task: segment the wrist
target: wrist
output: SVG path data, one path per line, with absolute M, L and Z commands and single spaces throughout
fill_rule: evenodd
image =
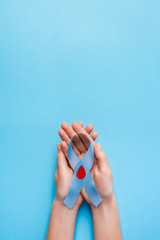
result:
M 104 199 L 103 200 L 100 205 L 96 208 L 94 207 L 95 208 L 92 207 L 93 222 L 94 228 L 94 232 L 95 240 L 104 239 L 111 239 L 122 240 L 122 236 L 121 233 L 119 220 L 118 209 L 116 199 L 114 194 L 112 194 L 108 199 L 108 197 Z
M 46 238 L 47 240 L 56 239 L 54 240 L 61 239 L 73 239 L 74 233 L 74 228 L 77 214 L 78 208 L 73 208 L 75 209 L 70 210 L 59 200 L 55 198 L 53 202 L 50 216 L 50 220 L 48 229 L 47 238 Z
M 52 211 L 58 211 L 60 215 L 61 214 L 62 214 L 66 216 L 67 217 L 69 215 L 75 215 L 76 217 L 79 207 L 80 206 L 75 204 L 71 210 L 60 200 L 55 197 L 55 198 L 52 205 Z
M 114 193 L 113 193 L 108 197 L 103 199 L 103 200 L 99 206 L 97 208 L 93 205 L 91 205 L 91 208 L 92 214 L 97 214 L 98 211 L 98 214 L 105 212 L 106 210 L 110 208 L 114 208 L 115 205 L 116 207 L 116 199 Z

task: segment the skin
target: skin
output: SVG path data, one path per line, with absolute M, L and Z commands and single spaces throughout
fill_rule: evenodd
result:
M 84 130 L 82 122 L 72 124 L 72 127 L 65 122 L 61 124 L 61 128 L 58 132 L 63 142 L 57 145 L 58 152 L 57 157 L 57 168 L 55 174 L 56 194 L 55 199 L 53 203 L 48 230 L 47 236 L 47 240 L 53 240 L 65 239 L 70 240 L 74 238 L 74 231 L 76 218 L 79 206 L 80 206 L 84 197 L 91 206 L 92 216 L 93 216 L 94 234 L 95 240 L 122 240 L 122 237 L 120 227 L 118 211 L 116 200 L 113 191 L 112 186 L 113 178 L 112 173 L 110 169 L 107 157 L 101 148 L 100 144 L 94 142 L 99 134 L 96 132 L 92 132 L 94 128 L 92 124 L 89 124 Z M 68 158 L 68 145 L 71 138 L 74 134 L 80 132 L 84 132 L 90 134 L 91 138 L 93 139 L 95 156 L 94 163 L 91 172 L 94 181 L 97 189 L 99 193 L 103 200 L 101 204 L 96 208 L 92 204 L 85 191 L 82 187 L 81 193 L 71 211 L 62 203 L 67 194 L 69 190 L 73 175 L 73 171 L 69 165 Z M 74 151 L 81 160 L 88 148 L 87 143 L 84 139 L 78 138 L 74 140 L 72 147 Z

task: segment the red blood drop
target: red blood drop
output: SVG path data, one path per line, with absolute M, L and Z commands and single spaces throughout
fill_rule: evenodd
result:
M 77 172 L 77 178 L 79 179 L 83 179 L 86 175 L 86 173 L 84 167 L 83 168 L 82 164 Z

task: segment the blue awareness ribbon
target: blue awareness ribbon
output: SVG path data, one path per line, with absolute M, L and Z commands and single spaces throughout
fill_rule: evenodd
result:
M 67 207 L 71 210 L 75 203 L 81 191 L 82 186 L 83 186 L 88 196 L 95 207 L 98 207 L 99 205 L 103 200 L 99 194 L 97 190 L 92 176 L 90 172 L 90 168 L 91 169 L 94 162 L 94 147 L 93 142 L 89 135 L 85 133 L 77 133 L 77 135 L 80 134 L 84 134 L 88 136 L 90 140 L 90 145 L 87 152 L 86 153 L 81 160 L 80 160 L 74 152 L 72 148 L 71 143 L 73 138 L 76 134 L 72 137 L 69 143 L 68 150 L 68 159 L 70 164 L 74 171 L 74 172 L 70 188 L 68 193 L 63 202 Z M 86 174 L 84 178 L 80 179 L 77 177 L 77 173 L 81 166 L 83 166 L 84 170 L 85 170 Z

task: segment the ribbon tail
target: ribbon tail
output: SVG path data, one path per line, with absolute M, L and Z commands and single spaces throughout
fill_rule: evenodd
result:
M 69 191 L 66 197 L 63 202 L 67 207 L 71 210 L 75 203 L 80 193 L 84 180 L 80 180 L 77 178 L 75 173 L 74 173 L 71 184 Z
M 90 172 L 88 172 L 88 174 L 83 185 L 86 192 L 88 196 L 92 202 L 95 207 L 98 207 L 99 205 L 103 200 L 99 194 L 96 188 L 95 184 L 93 180 L 93 178 Z

